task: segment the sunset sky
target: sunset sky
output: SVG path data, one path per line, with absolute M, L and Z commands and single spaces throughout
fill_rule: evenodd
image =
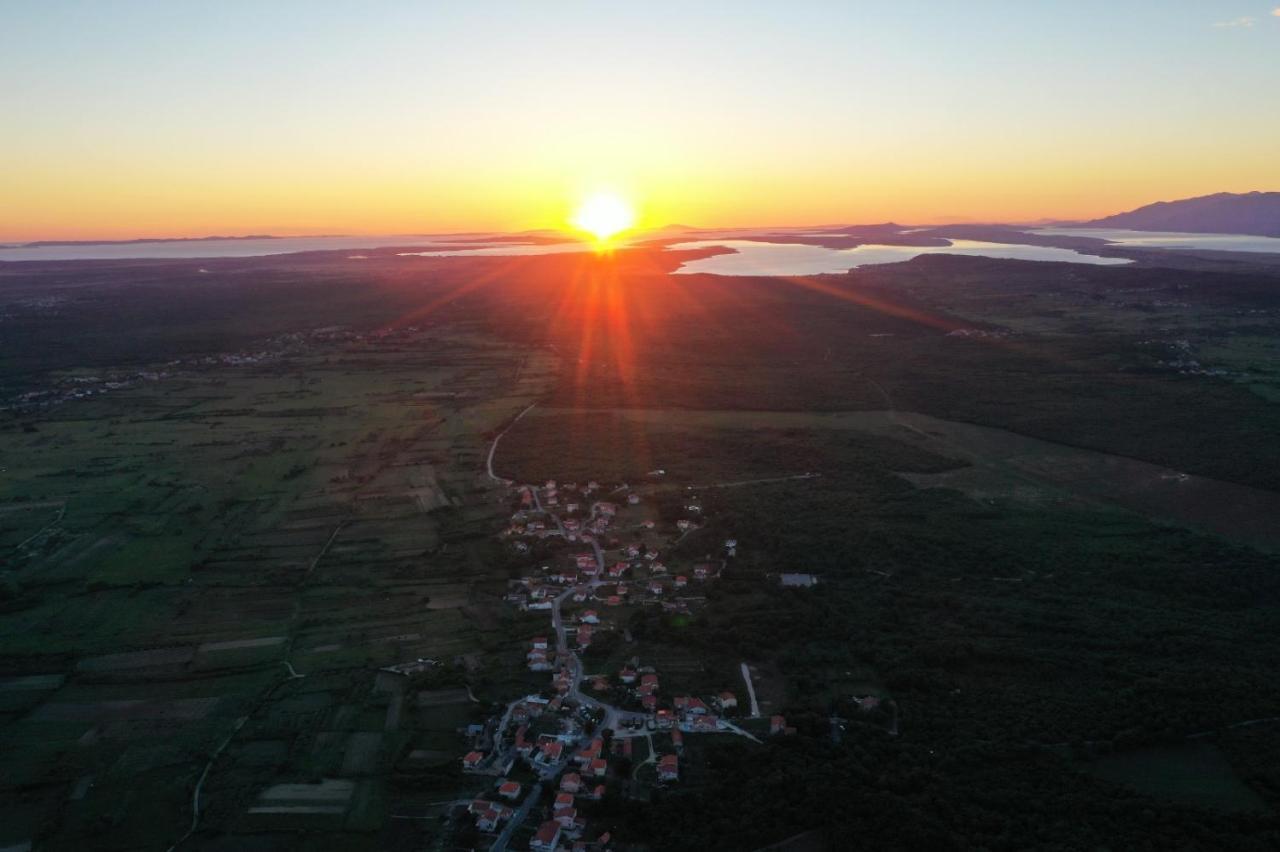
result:
M 0 2 L 0 240 L 264 233 L 395 233 L 561 226 L 582 194 L 607 187 L 633 200 L 643 224 L 762 225 L 870 222 L 1015 221 L 1102 215 L 1153 201 L 1217 191 L 1280 190 L 1280 0 L 1009 2 L 458 3 L 394 2 Z

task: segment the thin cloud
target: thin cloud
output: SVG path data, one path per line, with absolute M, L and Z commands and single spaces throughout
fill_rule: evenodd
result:
M 1280 17 L 1280 7 L 1276 7 L 1271 13 L 1271 15 L 1276 17 Z
M 1254 26 L 1256 22 L 1255 18 L 1251 16 L 1243 16 L 1225 21 L 1216 22 L 1212 25 L 1217 28 L 1250 28 Z M 1277 8 L 1272 14 L 1280 16 L 1280 8 Z

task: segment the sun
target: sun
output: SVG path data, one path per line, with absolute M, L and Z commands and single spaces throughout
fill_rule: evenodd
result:
M 601 243 L 606 243 L 615 236 L 631 227 L 635 221 L 635 214 L 630 204 L 620 196 L 609 192 L 600 192 L 587 197 L 577 208 L 570 221 L 575 228 L 590 233 Z

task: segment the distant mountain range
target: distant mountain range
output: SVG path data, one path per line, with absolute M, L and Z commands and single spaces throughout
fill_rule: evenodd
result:
M 1118 228 L 1147 231 L 1171 231 L 1201 233 L 1220 233 L 1280 237 L 1280 192 L 1252 192 L 1242 194 L 1222 193 L 1187 199 L 1150 204 L 1131 211 L 1079 224 L 1083 226 Z

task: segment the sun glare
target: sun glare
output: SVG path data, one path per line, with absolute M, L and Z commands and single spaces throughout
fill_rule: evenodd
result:
M 613 237 L 631 227 L 635 220 L 634 211 L 628 202 L 616 194 L 602 192 L 590 196 L 584 200 L 574 213 L 571 223 L 575 228 L 590 233 L 601 243 L 606 243 Z

